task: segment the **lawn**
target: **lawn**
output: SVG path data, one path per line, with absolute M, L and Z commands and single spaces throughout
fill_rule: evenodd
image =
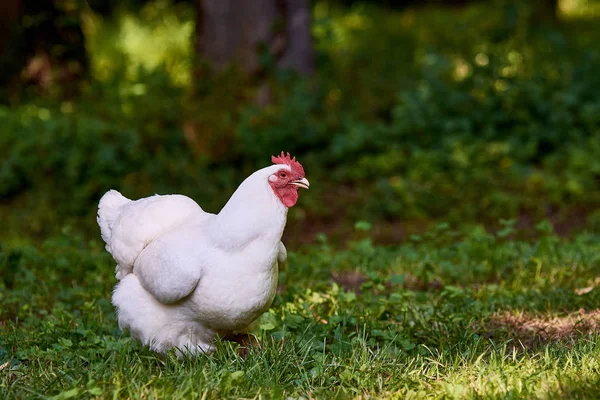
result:
M 98 240 L 86 241 L 66 230 L 37 247 L 21 242 L 3 244 L 0 255 L 3 269 L 8 271 L 1 294 L 0 387 L 3 398 L 365 398 L 594 398 L 600 395 L 598 330 L 600 290 L 595 287 L 600 269 L 600 236 L 580 235 L 568 241 L 560 240 L 540 224 L 538 240 L 526 242 L 514 238 L 511 227 L 494 235 L 476 228 L 468 232 L 453 232 L 444 224 L 420 237 L 414 236 L 399 246 L 387 247 L 372 245 L 367 224 L 358 224 L 354 239 L 343 249 L 329 245 L 326 236 L 320 236 L 320 243 L 291 252 L 288 268 L 281 272 L 278 295 L 270 311 L 262 316 L 255 332 L 261 343 L 242 359 L 232 342 L 220 342 L 214 355 L 180 361 L 171 353 L 161 357 L 140 346 L 119 331 L 109 297 L 114 283 L 112 262 Z

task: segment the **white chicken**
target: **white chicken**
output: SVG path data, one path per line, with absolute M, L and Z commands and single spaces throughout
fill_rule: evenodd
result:
M 244 180 L 218 214 L 205 213 L 192 199 L 182 195 L 157 195 L 133 201 L 126 198 L 114 190 L 109 191 L 100 199 L 97 219 L 106 247 L 117 263 L 116 274 L 118 281 L 111 300 L 116 309 L 120 328 L 129 331 L 131 336 L 156 351 L 163 352 L 175 347 L 179 356 L 185 353 L 200 354 L 213 352 L 215 337 L 245 332 L 248 326 L 268 309 L 276 293 L 278 265 L 286 261 L 287 253 L 281 239 L 286 223 L 288 208 L 295 205 L 301 188 L 309 188 L 302 165 L 282 152 L 280 156 L 271 158 L 274 164 L 257 171 Z

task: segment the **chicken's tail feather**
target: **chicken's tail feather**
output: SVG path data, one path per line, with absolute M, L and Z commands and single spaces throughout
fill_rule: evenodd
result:
M 131 201 L 115 190 L 108 190 L 100 200 L 98 207 L 97 222 L 100 227 L 102 239 L 107 243 L 106 249 L 112 253 L 110 247 L 110 243 L 113 225 L 120 212 L 120 208 Z

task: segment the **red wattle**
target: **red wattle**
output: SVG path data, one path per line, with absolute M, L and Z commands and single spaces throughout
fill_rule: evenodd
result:
M 276 194 L 285 206 L 289 208 L 295 206 L 299 196 L 297 187 L 285 187 L 280 189 L 275 189 Z

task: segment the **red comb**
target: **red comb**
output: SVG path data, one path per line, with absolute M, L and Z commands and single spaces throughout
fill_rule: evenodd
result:
M 291 168 L 293 172 L 297 173 L 304 177 L 305 173 L 303 168 L 301 164 L 297 161 L 295 157 L 290 158 L 289 151 L 286 156 L 283 151 L 282 151 L 279 157 L 272 156 L 272 162 L 275 164 L 286 164 Z

